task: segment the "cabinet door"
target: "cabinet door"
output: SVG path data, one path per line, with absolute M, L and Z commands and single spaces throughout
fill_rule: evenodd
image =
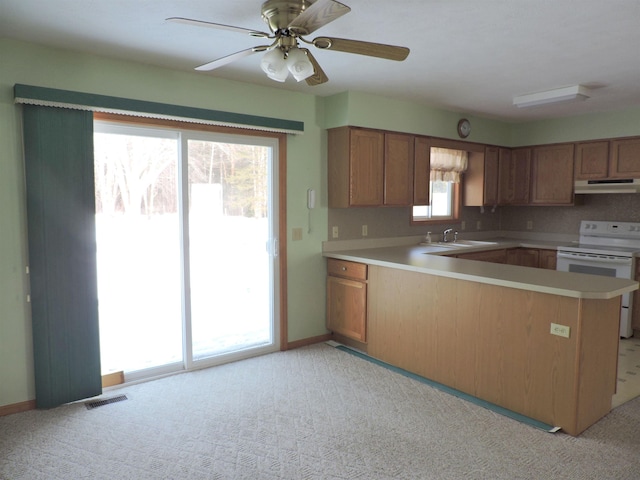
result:
M 499 196 L 499 204 L 504 205 L 524 205 L 529 204 L 531 159 L 531 149 L 525 148 L 509 150 L 509 149 L 500 148 L 498 165 L 499 171 L 499 182 L 498 186 Z
M 556 270 L 557 255 L 557 251 L 555 250 L 539 249 L 539 268 L 554 270 Z
M 531 148 L 522 148 L 520 149 L 513 149 L 511 153 L 513 168 L 513 176 L 514 180 L 513 185 L 513 200 L 512 204 L 517 205 L 526 205 L 529 203 L 530 195 L 531 161 Z
M 514 185 L 512 157 L 510 149 L 500 148 L 498 151 L 499 155 L 498 160 L 498 200 L 500 205 L 508 205 L 512 203 L 514 194 L 513 191 Z
M 633 294 L 633 300 L 632 319 L 631 318 L 633 330 L 640 330 L 640 290 L 635 290 Z M 635 280 L 640 282 L 640 262 L 637 262 L 636 267 L 635 276 Z
M 533 149 L 533 155 L 531 173 L 532 177 L 531 184 L 531 204 L 562 205 L 573 205 L 573 192 L 574 176 L 573 172 L 574 158 L 574 148 L 573 144 L 539 146 Z
M 457 258 L 464 259 L 482 261 L 490 262 L 495 263 L 506 263 L 507 259 L 506 250 L 504 249 L 498 249 L 500 250 L 495 250 L 476 252 L 472 252 L 458 255 Z
M 609 175 L 612 178 L 640 178 L 640 138 L 633 138 L 635 139 L 617 140 L 611 140 L 610 164 Z
M 352 129 L 350 133 L 350 164 L 349 181 L 350 185 L 349 206 L 378 206 L 383 204 L 384 141 L 384 134 L 378 131 L 362 129 Z
M 498 204 L 498 173 L 499 149 L 494 147 L 489 147 L 485 150 L 484 165 L 484 205 L 491 206 Z
M 463 206 L 493 206 L 498 204 L 498 155 L 499 149 L 496 147 L 486 147 L 484 152 L 469 152 L 468 163 L 468 167 L 464 175 L 462 184 L 463 190 Z
M 428 138 L 424 137 L 415 137 L 414 142 L 414 172 L 413 179 L 414 183 L 413 190 L 413 205 L 430 205 L 429 193 L 430 181 L 430 150 L 431 146 Z
M 608 174 L 609 156 L 609 141 L 602 141 L 600 142 L 593 142 L 577 143 L 575 153 L 575 180 L 602 179 L 607 178 Z
M 384 205 L 401 206 L 407 206 L 412 204 L 413 198 L 414 140 L 412 135 L 392 133 L 386 133 L 384 136 L 385 153 L 384 158 Z
M 366 306 L 367 300 L 366 283 L 338 277 L 327 276 L 327 328 L 331 331 L 338 333 L 361 342 L 366 342 Z
M 524 266 L 531 267 L 539 267 L 539 253 L 538 249 L 520 248 L 515 248 L 513 249 L 508 249 L 506 255 L 507 260 L 506 263 L 512 265 Z

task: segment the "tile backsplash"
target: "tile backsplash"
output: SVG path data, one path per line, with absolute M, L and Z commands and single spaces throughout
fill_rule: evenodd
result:
M 411 209 L 407 207 L 397 208 L 357 208 L 329 209 L 328 218 L 328 241 L 362 239 L 362 225 L 367 225 L 368 234 L 366 238 L 383 238 L 414 235 L 422 235 L 429 231 L 439 234 L 446 228 L 451 227 L 460 231 L 461 235 L 483 231 L 527 231 L 528 221 L 532 226 L 531 232 L 544 233 L 577 234 L 581 220 L 640 221 L 640 194 L 596 194 L 576 196 L 576 205 L 571 207 L 554 207 L 542 206 L 520 207 L 497 207 L 493 213 L 490 208 L 485 208 L 483 213 L 479 207 L 463 207 L 461 211 L 461 219 L 465 224 L 464 231 L 460 222 L 448 224 L 424 226 L 410 226 Z M 331 235 L 333 226 L 338 226 L 339 236 L 336 240 Z

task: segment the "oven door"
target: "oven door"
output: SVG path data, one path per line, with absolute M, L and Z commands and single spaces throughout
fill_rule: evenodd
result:
M 558 251 L 557 256 L 557 265 L 556 270 L 560 271 L 589 274 L 619 278 L 633 279 L 634 263 L 633 257 L 616 257 L 608 255 L 588 254 L 573 252 Z M 631 325 L 631 295 L 628 293 L 622 295 L 620 331 L 620 336 L 627 338 L 631 336 L 633 332 Z

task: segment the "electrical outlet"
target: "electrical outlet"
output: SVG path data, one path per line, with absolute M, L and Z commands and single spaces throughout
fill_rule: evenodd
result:
M 551 324 L 550 333 L 554 335 L 560 336 L 562 337 L 569 338 L 570 336 L 570 327 L 568 326 L 552 323 Z
M 302 240 L 303 235 L 303 231 L 302 228 L 293 228 L 292 231 L 292 241 L 298 241 Z
M 463 221 L 461 221 L 461 230 L 465 230 L 466 228 L 466 223 L 463 219 Z
M 476 225 L 476 229 L 479 230 L 481 230 L 481 222 L 482 221 L 478 220 Z
M 337 238 L 339 237 L 339 233 L 338 226 L 333 226 L 332 229 L 332 238 Z
M 368 235 L 368 226 L 366 225 L 362 225 L 362 236 L 365 237 Z
M 527 223 L 527 227 L 526 225 L 527 230 L 532 230 L 533 228 L 533 224 L 532 220 L 528 220 Z

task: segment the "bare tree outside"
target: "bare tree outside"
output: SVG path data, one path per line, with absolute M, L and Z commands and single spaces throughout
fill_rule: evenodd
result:
M 99 311 L 103 373 L 119 370 L 134 371 L 182 361 L 182 262 L 178 154 L 181 140 L 186 143 L 187 151 L 189 228 L 187 238 L 190 255 L 190 297 L 193 331 L 193 356 L 200 358 L 271 342 L 270 283 L 269 256 L 266 249 L 269 233 L 268 209 L 270 148 L 259 145 L 181 139 L 175 134 L 138 135 L 136 131 L 125 134 L 98 131 L 94 136 L 94 144 Z

